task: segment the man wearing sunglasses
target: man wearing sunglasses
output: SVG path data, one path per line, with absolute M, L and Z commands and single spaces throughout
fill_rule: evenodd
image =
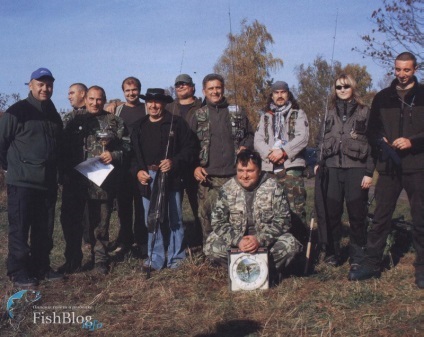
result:
M 192 79 L 188 74 L 179 74 L 175 80 L 175 90 L 177 98 L 171 103 L 166 106 L 166 109 L 175 115 L 180 116 L 191 126 L 195 111 L 201 107 L 202 103 L 201 99 L 196 97 L 195 94 L 196 89 Z M 194 219 L 194 223 L 186 223 L 186 231 L 185 235 L 186 241 L 189 247 L 196 247 L 202 245 L 202 233 L 200 221 L 198 215 L 198 202 L 197 197 L 198 189 L 198 185 L 193 175 L 194 167 L 191 167 L 183 171 L 183 184 L 192 212 Z M 196 138 L 193 131 L 194 140 Z
M 404 52 L 396 57 L 394 70 L 396 78 L 389 87 L 382 90 L 375 97 L 372 103 L 368 133 L 371 141 L 375 148 L 376 169 L 380 172 L 375 190 L 376 202 L 376 207 L 372 225 L 368 234 L 365 265 L 350 275 L 350 280 L 363 280 L 381 277 L 381 262 L 387 237 L 391 230 L 391 221 L 397 200 L 402 190 L 406 190 L 410 204 L 413 227 L 412 234 L 414 247 L 416 252 L 415 267 L 415 282 L 419 288 L 424 289 L 424 134 L 424 85 L 420 84 L 414 74 L 418 69 L 416 57 L 412 53 Z M 396 152 L 398 157 L 397 161 L 381 150 L 388 145 Z

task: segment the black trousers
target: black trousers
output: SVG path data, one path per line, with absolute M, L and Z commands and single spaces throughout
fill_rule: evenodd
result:
M 41 276 L 50 269 L 50 265 L 49 255 L 53 245 L 52 235 L 54 224 L 54 211 L 56 200 L 56 187 L 48 191 L 12 185 L 7 185 L 8 203 L 8 219 L 9 223 L 8 244 L 7 271 L 8 275 L 13 276 L 20 274 L 24 276 Z
M 365 173 L 365 169 L 359 168 L 350 168 L 346 169 L 340 168 L 329 168 L 327 200 L 326 199 L 329 224 L 328 233 L 329 252 L 338 255 L 340 254 L 340 241 L 342 237 L 342 224 L 341 220 L 343 212 L 344 199 L 346 202 L 346 206 L 348 214 L 350 228 L 349 232 L 350 240 L 350 244 L 360 247 L 365 246 L 367 241 L 367 224 L 366 220 L 367 212 L 368 189 L 361 189 L 361 183 Z
M 384 175 L 379 176 L 375 191 L 376 207 L 372 227 L 368 234 L 367 247 L 367 264 L 374 266 L 378 266 L 381 262 L 387 238 L 390 232 L 392 216 L 395 209 L 398 198 L 402 190 L 405 189 L 409 200 L 413 225 L 412 236 L 413 234 L 413 244 L 416 251 L 416 257 L 415 266 L 424 266 L 424 171 L 410 174 L 404 174 L 396 176 Z
M 144 222 L 144 209 L 137 186 L 136 180 L 128 170 L 124 172 L 121 172 L 120 181 L 117 188 L 117 193 L 118 215 L 120 221 L 120 225 L 117 242 L 124 245 L 129 246 L 134 243 L 141 244 L 147 244 L 147 228 Z

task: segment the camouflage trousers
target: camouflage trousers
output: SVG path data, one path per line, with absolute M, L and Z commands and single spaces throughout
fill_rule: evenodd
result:
M 302 174 L 302 170 L 298 169 L 290 169 L 275 174 L 277 181 L 283 185 L 290 208 L 291 212 L 292 232 L 296 238 L 303 242 L 307 239 L 307 233 L 306 210 L 305 208 L 307 195 Z
M 290 263 L 296 255 L 298 253 L 302 251 L 303 247 L 301 243 L 290 233 L 286 233 L 278 237 L 273 245 L 267 248 L 269 249 L 270 267 L 274 267 L 279 271 Z M 204 252 L 208 259 L 217 264 L 224 266 L 228 265 L 228 259 L 227 250 L 234 247 L 229 246 L 226 242 L 213 232 L 208 237 L 204 246 Z
M 200 222 L 202 227 L 203 245 L 205 245 L 206 240 L 208 236 L 212 231 L 211 222 L 211 214 L 212 210 L 215 205 L 218 196 L 218 192 L 222 185 L 224 185 L 232 177 L 220 177 L 208 176 L 207 182 L 199 184 L 198 193 L 198 211 Z

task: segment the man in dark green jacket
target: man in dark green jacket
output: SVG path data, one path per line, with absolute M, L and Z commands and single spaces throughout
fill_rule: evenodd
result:
M 40 68 L 32 73 L 29 84 L 30 93 L 27 98 L 16 103 L 9 108 L 0 120 L 0 162 L 3 169 L 7 172 L 6 177 L 8 200 L 8 216 L 9 224 L 7 268 L 8 275 L 17 287 L 26 287 L 35 286 L 43 279 L 61 279 L 62 275 L 55 272 L 50 268 L 49 254 L 53 244 L 51 236 L 52 228 L 51 216 L 54 212 L 57 188 L 57 167 L 62 130 L 63 126 L 62 121 L 51 99 L 53 88 L 54 79 L 51 72 L 45 68 Z

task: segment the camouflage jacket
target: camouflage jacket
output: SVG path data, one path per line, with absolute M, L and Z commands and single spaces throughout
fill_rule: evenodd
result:
M 65 179 L 71 177 L 76 178 L 74 167 L 85 160 L 98 156 L 103 152 L 103 147 L 98 138 L 99 131 L 103 131 L 107 133 L 109 138 L 108 142 L 104 146 L 104 150 L 109 151 L 112 157 L 112 163 L 117 169 L 121 166 L 125 155 L 129 155 L 130 151 L 129 144 L 122 141 L 122 137 L 125 129 L 122 119 L 112 114 L 103 111 L 98 114 L 92 114 L 85 110 L 75 110 L 64 116 L 64 121 L 65 127 L 64 132 L 63 159 L 64 157 L 63 168 Z M 88 187 L 89 197 L 93 199 L 107 199 L 114 193 L 116 188 L 115 184 L 116 182 L 117 171 L 115 168 L 100 187 L 84 178 L 84 185 Z
M 283 145 L 283 149 L 287 154 L 288 158 L 284 163 L 284 168 L 299 167 L 305 167 L 304 151 L 309 141 L 309 126 L 306 114 L 303 110 L 290 109 L 285 119 L 284 127 L 285 137 L 287 143 Z M 265 171 L 273 171 L 273 169 L 278 169 L 268 160 L 268 155 L 274 144 L 274 120 L 273 112 L 260 112 L 260 120 L 255 133 L 254 144 L 255 150 L 258 151 L 262 158 L 263 162 L 262 169 Z
M 236 106 L 229 106 L 226 100 L 220 105 L 228 109 L 227 127 L 231 129 L 231 133 L 234 144 L 234 159 L 240 146 L 244 146 L 250 148 L 253 144 L 253 133 L 249 122 L 245 113 L 242 111 L 238 113 Z M 195 112 L 195 116 L 191 122 L 191 128 L 195 131 L 200 142 L 200 151 L 199 156 L 200 166 L 204 167 L 208 165 L 209 161 L 210 144 L 212 127 L 226 127 L 222 125 L 211 125 L 209 114 L 210 114 L 210 106 L 206 104 Z
M 290 212 L 289 205 L 282 187 L 275 179 L 267 173 L 263 173 L 259 186 L 254 190 L 253 210 L 253 214 L 256 232 L 256 236 L 261 246 L 268 247 L 274 244 L 278 237 L 289 231 L 291 227 Z M 216 204 L 212 212 L 212 219 L 211 223 L 214 233 L 222 239 L 230 246 L 236 247 L 246 232 L 247 228 L 247 213 L 244 187 L 240 186 L 235 177 L 224 184 L 220 190 Z

